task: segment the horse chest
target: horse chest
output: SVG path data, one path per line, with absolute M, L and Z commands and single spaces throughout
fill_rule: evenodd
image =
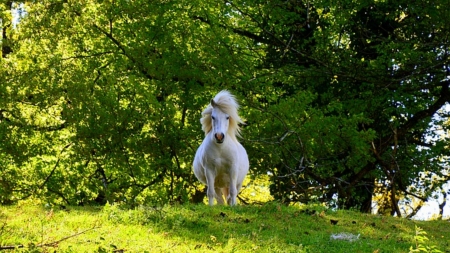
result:
M 230 170 L 230 169 L 236 161 L 235 160 L 236 155 L 234 151 L 230 149 L 224 149 L 212 147 L 210 147 L 208 154 L 205 155 L 207 156 L 206 160 L 209 161 L 213 168 L 214 169 L 218 172 L 226 172 Z
M 229 170 L 231 166 L 231 161 L 230 161 L 227 159 L 219 157 L 217 157 L 213 159 L 213 165 L 216 171 L 219 172 L 225 172 Z
M 218 187 L 227 187 L 230 183 L 231 179 L 231 175 L 235 173 L 231 173 L 232 167 L 232 162 L 222 158 L 215 158 L 213 161 L 213 165 L 211 169 L 213 172 L 215 180 L 215 185 Z

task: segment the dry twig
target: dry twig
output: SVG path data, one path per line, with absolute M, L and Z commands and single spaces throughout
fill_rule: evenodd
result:
M 59 243 L 63 241 L 80 235 L 92 230 L 99 228 L 95 226 L 93 227 L 80 232 L 64 237 L 56 241 L 45 243 L 35 245 L 35 247 L 53 247 L 57 245 Z M 18 245 L 10 245 L 0 246 L 0 250 L 11 250 L 21 248 L 25 248 L 26 246 L 22 244 Z

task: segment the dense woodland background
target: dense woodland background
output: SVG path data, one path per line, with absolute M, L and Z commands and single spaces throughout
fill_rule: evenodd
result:
M 439 198 L 441 216 L 447 199 L 450 177 L 449 112 L 443 108 L 450 103 L 450 2 L 446 0 L 427 1 L 285 0 L 264 1 L 256 0 L 186 0 L 26 1 L 1 0 L 0 8 L 1 36 L 0 86 L 0 204 L 9 204 L 32 197 L 54 204 L 67 205 L 103 204 L 109 201 L 133 205 L 175 202 L 202 202 L 205 189 L 193 176 L 191 165 L 195 151 L 203 138 L 199 121 L 202 110 L 219 90 L 229 89 L 241 102 L 241 115 L 246 119 L 242 142 L 249 154 L 251 166 L 250 183 L 257 187 L 265 184 L 258 177 L 268 176 L 271 196 L 285 203 L 321 202 L 337 208 L 411 217 L 430 199 Z M 251 198 L 241 198 L 242 202 L 253 203 Z

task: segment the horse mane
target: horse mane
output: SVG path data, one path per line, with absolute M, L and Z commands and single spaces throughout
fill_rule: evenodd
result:
M 243 124 L 244 123 L 238 114 L 239 105 L 234 96 L 230 92 L 226 90 L 222 90 L 213 99 L 216 107 L 222 111 L 230 116 L 229 123 L 229 127 L 228 131 L 230 135 L 234 137 L 236 136 L 240 137 L 240 128 L 239 124 Z M 202 125 L 202 129 L 206 136 L 212 129 L 212 121 L 211 116 L 213 108 L 211 102 L 207 107 L 202 113 L 202 117 L 200 121 Z

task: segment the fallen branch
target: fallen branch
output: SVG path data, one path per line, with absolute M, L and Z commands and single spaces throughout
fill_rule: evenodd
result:
M 92 228 L 67 236 L 60 239 L 59 240 L 48 243 L 45 243 L 34 245 L 34 247 L 50 247 L 54 246 L 63 241 L 80 235 L 92 230 L 99 228 L 97 227 L 92 227 Z M 26 246 L 22 244 L 18 245 L 10 245 L 0 246 L 0 250 L 11 250 L 21 248 L 25 248 Z

